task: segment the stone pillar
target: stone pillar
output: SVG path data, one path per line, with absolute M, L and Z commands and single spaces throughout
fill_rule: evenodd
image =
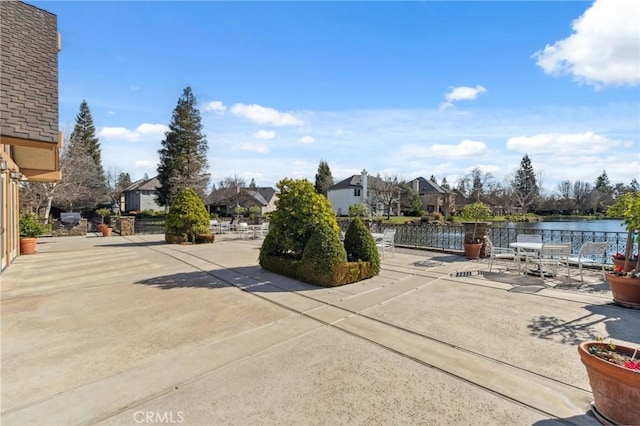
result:
M 134 235 L 135 231 L 135 216 L 119 216 L 116 220 L 116 229 L 121 236 Z

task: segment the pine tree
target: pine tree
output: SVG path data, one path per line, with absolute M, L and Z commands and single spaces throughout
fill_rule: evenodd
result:
M 85 175 L 90 177 L 83 178 L 83 184 L 82 192 L 86 194 L 82 207 L 87 208 L 91 207 L 92 199 L 96 203 L 108 200 L 107 191 L 108 193 L 106 176 L 101 161 L 101 150 L 99 140 L 96 136 L 96 131 L 88 104 L 83 100 L 80 106 L 80 110 L 76 117 L 76 122 L 69 139 L 68 149 L 65 150 L 66 155 L 76 155 L 87 154 L 92 160 L 95 166 L 87 166 L 88 170 L 73 170 L 75 176 Z M 67 161 L 67 168 L 78 166 L 83 161 Z M 80 183 L 76 181 L 72 186 L 76 187 Z M 70 173 L 69 169 L 66 174 Z M 64 174 L 63 181 L 65 181 Z
M 595 190 L 596 190 L 604 194 L 609 194 L 612 192 L 613 188 L 606 172 L 604 169 L 601 175 L 597 177 L 595 184 Z
M 515 173 L 513 180 L 511 184 L 514 198 L 523 209 L 523 213 L 526 213 L 529 207 L 535 203 L 539 195 L 539 189 L 534 171 L 527 153 L 521 160 L 520 168 Z
M 252 178 L 250 183 L 249 186 L 250 189 L 255 189 L 257 188 L 254 178 Z
M 451 189 L 450 185 L 449 185 L 447 180 L 446 177 L 443 177 L 442 182 L 440 186 L 447 191 L 450 191 Z
M 162 147 L 158 152 L 161 159 L 157 170 L 160 186 L 156 193 L 156 200 L 160 206 L 169 206 L 180 191 L 186 188 L 191 188 L 204 200 L 209 185 L 208 162 L 207 157 L 208 147 L 206 138 L 202 131 L 201 116 L 197 107 L 197 102 L 190 87 L 186 87 L 174 110 L 171 123 L 162 143 Z
M 70 144 L 79 144 L 92 158 L 101 174 L 104 174 L 104 172 L 101 160 L 101 150 L 99 140 L 96 136 L 96 131 L 88 105 L 84 99 L 80 106 L 80 110 L 76 117 L 76 123 L 70 137 Z
M 327 196 L 328 189 L 334 184 L 333 179 L 328 163 L 324 161 L 320 161 L 315 179 L 315 188 L 317 193 L 322 195 Z

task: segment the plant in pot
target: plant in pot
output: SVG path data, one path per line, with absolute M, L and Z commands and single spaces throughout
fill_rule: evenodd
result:
M 478 259 L 479 257 L 482 246 L 482 239 L 484 235 L 478 235 L 478 224 L 480 220 L 488 219 L 491 215 L 491 211 L 489 207 L 480 201 L 478 201 L 464 207 L 461 213 L 462 218 L 465 222 L 465 237 L 464 246 L 465 256 L 469 259 Z
M 611 289 L 613 300 L 620 305 L 631 308 L 640 309 L 640 262 L 637 255 L 632 257 L 634 236 L 640 229 L 640 192 L 628 192 L 618 197 L 616 201 L 607 211 L 607 216 L 621 218 L 628 233 L 624 256 L 622 267 L 618 266 L 606 276 Z M 640 240 L 635 251 L 640 251 Z
M 96 225 L 96 230 L 104 235 L 105 235 L 105 231 L 109 226 L 105 222 L 105 218 L 110 218 L 111 211 L 107 208 L 100 208 L 95 211 L 96 214 L 100 216 L 101 220 L 100 224 Z
M 600 422 L 604 424 L 640 424 L 640 410 L 636 409 L 640 406 L 640 349 L 596 340 L 583 342 L 578 347 L 578 351 L 587 372 L 594 399 L 592 410 Z
M 37 237 L 46 231 L 46 229 L 43 225 L 39 223 L 35 215 L 28 213 L 21 213 L 19 222 L 20 242 L 20 255 L 31 254 L 36 253 Z

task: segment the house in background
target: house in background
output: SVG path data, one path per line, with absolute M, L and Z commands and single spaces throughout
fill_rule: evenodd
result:
M 63 138 L 59 131 L 58 100 L 58 54 L 61 45 L 57 27 L 57 16 L 46 11 L 19 1 L 0 1 L 0 44 L 1 60 L 0 85 L 0 271 L 4 270 L 19 254 L 19 180 L 26 180 L 32 182 L 55 182 L 60 180 L 59 152 Z
M 456 209 L 456 194 L 452 191 L 446 190 L 436 183 L 422 177 L 418 177 L 408 182 L 408 185 L 418 194 L 420 199 L 422 202 L 422 209 L 428 213 L 441 212 L 445 217 L 447 216 Z
M 353 175 L 335 184 L 328 189 L 327 193 L 327 197 L 337 215 L 342 216 L 348 215 L 348 211 L 350 206 L 361 203 L 365 205 L 370 211 L 372 215 L 377 215 L 386 214 L 385 208 L 382 204 L 375 201 L 375 187 L 384 187 L 384 182 L 377 177 L 369 176 L 367 171 L 363 170 L 360 175 Z
M 135 182 L 123 190 L 122 195 L 124 199 L 124 212 L 151 210 L 157 212 L 161 212 L 165 211 L 164 207 L 158 205 L 155 199 L 156 197 L 156 188 L 160 187 L 160 183 L 157 177 L 155 177 L 148 179 L 142 179 Z
M 233 187 L 231 188 L 224 188 L 213 191 L 207 198 L 205 202 L 211 213 L 215 213 L 221 216 L 230 216 L 234 214 L 234 208 L 238 205 L 247 209 L 247 210 L 254 206 L 261 207 L 261 214 L 269 213 L 276 210 L 276 200 L 278 199 L 276 190 L 271 187 L 265 187 L 247 188 Z

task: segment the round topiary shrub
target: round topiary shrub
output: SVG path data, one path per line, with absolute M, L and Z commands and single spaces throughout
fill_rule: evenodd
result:
M 300 258 L 306 245 L 314 231 L 322 226 L 326 225 L 336 233 L 340 230 L 337 223 L 334 212 L 327 198 L 317 193 L 313 185 L 305 179 L 297 180 L 286 178 L 276 184 L 279 191 L 278 199 L 276 203 L 277 209 L 271 213 L 269 234 L 276 232 L 278 236 L 283 252 Z
M 301 261 L 310 263 L 316 272 L 327 273 L 332 272 L 334 265 L 347 262 L 347 256 L 343 245 L 339 237 L 339 233 L 327 224 L 320 224 L 314 231 L 308 241 L 304 249 Z
M 166 234 L 179 235 L 186 235 L 192 243 L 195 243 L 196 235 L 201 234 L 209 233 L 209 216 L 203 202 L 192 188 L 185 188 L 179 192 L 171 206 L 165 222 Z
M 351 262 L 363 261 L 372 263 L 372 271 L 374 275 L 378 275 L 380 268 L 380 256 L 374 238 L 361 220 L 356 217 L 351 222 L 345 234 L 344 245 L 347 255 L 347 259 Z

